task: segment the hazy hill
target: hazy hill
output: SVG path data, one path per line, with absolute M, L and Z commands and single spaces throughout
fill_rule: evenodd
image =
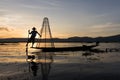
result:
M 68 38 L 69 41 L 73 41 L 82 42 L 93 42 L 97 41 L 102 42 L 120 42 L 120 35 L 113 35 L 115 36 L 102 37 L 98 37 L 94 38 L 90 37 L 72 37 Z
M 56 42 L 97 42 L 95 41 L 104 42 L 120 42 L 120 35 L 113 35 L 115 36 L 102 37 L 98 37 L 94 38 L 90 37 L 78 37 L 78 36 L 66 38 L 61 38 L 63 39 L 59 38 L 53 38 L 53 41 Z M 6 42 L 27 42 L 28 39 L 26 38 L 3 38 L 5 39 L 0 39 L 0 41 L 1 43 Z M 49 42 L 51 40 L 48 39 L 45 41 Z M 44 39 L 40 40 L 43 41 L 44 41 Z M 38 41 L 37 39 L 36 41 Z

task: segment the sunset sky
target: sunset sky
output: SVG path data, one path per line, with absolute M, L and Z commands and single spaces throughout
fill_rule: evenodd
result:
M 34 26 L 36 27 L 38 31 L 40 30 L 42 26 L 42 22 L 44 17 L 48 17 L 50 22 L 50 26 L 52 30 L 52 33 L 53 37 L 58 37 L 63 38 L 73 36 L 81 36 L 79 37 L 87 36 L 91 37 L 106 36 L 120 34 L 120 0 L 0 0 L 0 38 L 8 38 L 23 37 L 27 37 L 27 31 L 33 27 Z

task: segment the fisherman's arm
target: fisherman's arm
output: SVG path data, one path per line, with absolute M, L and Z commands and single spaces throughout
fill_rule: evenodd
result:
M 37 32 L 37 33 L 41 38 L 41 34 Z
M 30 35 L 32 32 L 31 30 L 31 33 L 29 29 L 28 32 Z

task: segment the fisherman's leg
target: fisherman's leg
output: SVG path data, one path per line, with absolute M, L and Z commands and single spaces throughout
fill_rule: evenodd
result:
M 32 43 L 32 47 L 33 47 L 35 42 L 33 40 Z
M 33 37 L 32 42 L 32 48 L 34 46 L 35 40 Z
M 32 48 L 34 46 L 34 42 L 32 42 Z
M 31 41 L 31 39 L 28 39 L 26 46 L 28 46 L 28 45 Z

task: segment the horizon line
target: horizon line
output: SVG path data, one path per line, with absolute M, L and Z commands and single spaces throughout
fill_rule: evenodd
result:
M 103 37 L 107 37 L 120 35 L 120 34 L 115 34 L 115 35 L 103 36 L 89 37 L 91 36 L 74 36 L 62 38 L 58 37 L 52 37 L 52 38 L 65 39 L 73 37 L 87 37 L 92 38 Z M 17 38 L 29 38 L 27 37 L 9 37 L 7 38 L 0 38 L 0 39 L 4 39 Z M 40 38 L 35 38 L 38 39 Z M 44 39 L 44 38 L 43 37 L 43 39 Z M 49 38 L 48 37 L 48 39 L 49 39 Z

